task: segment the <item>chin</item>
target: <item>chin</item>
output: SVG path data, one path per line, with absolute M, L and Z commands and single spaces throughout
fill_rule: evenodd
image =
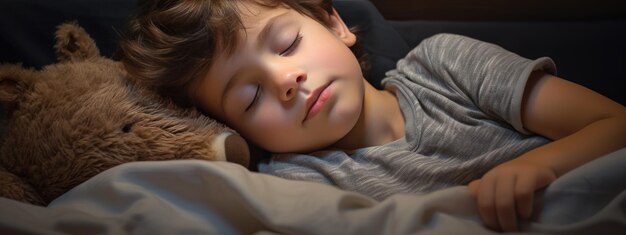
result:
M 362 96 L 355 95 L 351 97 L 345 97 L 337 103 L 333 110 L 330 111 L 329 115 L 329 119 L 334 122 L 333 128 L 340 129 L 345 129 L 345 135 L 356 125 L 360 117 L 362 110 L 363 101 Z
M 362 104 L 358 102 L 356 106 L 353 102 L 352 105 L 344 105 L 344 107 L 335 107 L 338 109 L 332 111 L 329 115 L 329 125 L 328 129 L 329 133 L 333 137 L 328 137 L 334 140 L 331 144 L 336 142 L 343 138 L 347 135 L 354 129 L 357 124 L 359 120 L 362 109 Z

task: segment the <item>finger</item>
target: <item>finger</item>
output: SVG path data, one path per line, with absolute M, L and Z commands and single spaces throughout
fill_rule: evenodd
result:
M 507 232 L 516 231 L 517 229 L 515 203 L 515 197 L 514 193 L 515 185 L 515 181 L 516 177 L 513 175 L 507 175 L 506 177 L 498 179 L 496 184 L 495 195 L 495 210 L 497 214 L 498 223 L 503 232 Z
M 532 178 L 524 177 L 520 177 L 517 181 L 515 185 L 515 196 L 516 208 L 518 213 L 521 218 L 528 219 L 532 216 L 533 205 L 534 195 L 535 188 L 533 183 L 534 183 Z
M 496 183 L 492 179 L 487 177 L 483 177 L 483 179 L 481 179 L 477 193 L 477 204 L 479 213 L 482 219 L 484 224 L 488 227 L 492 229 L 498 230 L 499 228 L 494 206 L 494 183 Z

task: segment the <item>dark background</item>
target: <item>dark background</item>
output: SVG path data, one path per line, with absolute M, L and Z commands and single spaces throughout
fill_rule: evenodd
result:
M 511 51 L 531 59 L 547 55 L 556 61 L 559 76 L 586 86 L 626 105 L 625 82 L 626 76 L 626 1 L 618 0 L 571 1 L 561 0 L 374 0 L 335 0 L 334 4 L 348 25 L 359 25 L 362 30 L 359 39 L 370 56 L 373 66 L 366 76 L 376 87 L 386 71 L 395 67 L 395 63 L 423 39 L 437 33 L 452 33 L 461 34 L 497 44 Z M 136 0 L 0 0 L 0 63 L 21 63 L 25 66 L 38 68 L 55 62 L 53 34 L 57 25 L 64 22 L 75 20 L 94 38 L 103 55 L 112 57 L 116 49 L 118 38 L 135 6 Z

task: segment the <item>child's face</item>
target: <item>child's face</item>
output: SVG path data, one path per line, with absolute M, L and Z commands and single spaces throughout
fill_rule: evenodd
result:
M 207 75 L 196 88 L 195 97 L 204 110 L 211 115 L 224 122 L 257 145 L 271 152 L 306 152 L 326 147 L 338 141 L 352 129 L 360 116 L 363 100 L 364 80 L 359 63 L 349 48 L 354 44 L 356 39 L 336 13 L 331 14 L 331 24 L 328 28 L 316 21 L 291 9 L 279 8 L 265 8 L 252 4 L 246 4 L 242 11 L 242 20 L 245 27 L 245 33 L 235 52 L 229 56 L 218 56 Z M 266 37 L 260 36 L 263 32 L 267 32 Z

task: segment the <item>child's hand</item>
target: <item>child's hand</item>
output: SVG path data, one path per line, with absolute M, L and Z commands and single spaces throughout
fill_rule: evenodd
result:
M 523 219 L 529 219 L 532 215 L 534 191 L 544 187 L 554 181 L 557 177 L 554 171 L 548 167 L 531 162 L 516 159 L 497 166 L 485 174 L 481 179 L 472 181 L 468 186 L 469 191 L 476 199 L 479 212 L 486 226 L 492 229 L 508 232 L 517 230 L 517 215 Z

